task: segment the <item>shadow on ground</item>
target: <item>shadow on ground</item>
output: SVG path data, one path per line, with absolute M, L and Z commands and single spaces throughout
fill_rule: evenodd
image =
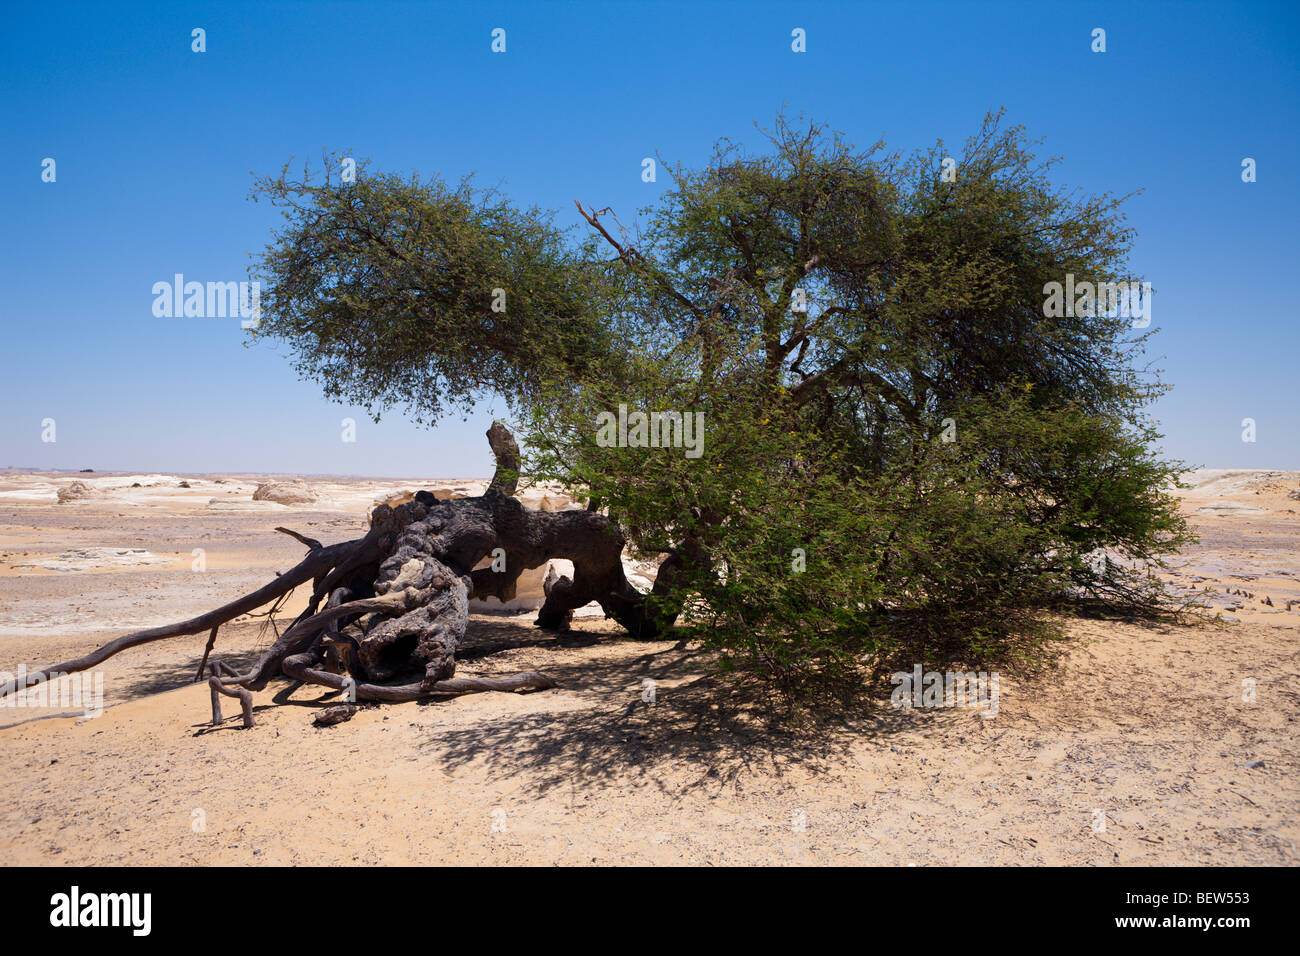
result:
M 666 792 L 719 787 L 751 774 L 777 774 L 796 764 L 805 772 L 835 774 L 845 769 L 849 747 L 861 738 L 937 723 L 935 715 L 883 708 L 847 723 L 809 721 L 796 726 L 777 719 L 777 701 L 762 691 L 729 685 L 707 674 L 702 653 L 671 641 L 635 642 L 612 633 L 594 634 L 579 629 L 564 635 L 539 637 L 537 630 L 504 622 L 477 634 L 465 663 L 491 661 L 491 653 L 557 646 L 579 647 L 598 641 L 627 645 L 632 654 L 551 660 L 529 653 L 526 658 L 558 681 L 560 690 L 530 694 L 537 704 L 534 713 L 502 715 L 469 728 L 441 728 L 423 746 L 450 771 L 481 759 L 508 770 L 516 768 L 539 781 L 542 792 L 559 785 L 572 786 L 575 777 L 589 784 L 625 785 L 630 774 Z M 653 701 L 648 700 L 648 681 L 653 681 Z

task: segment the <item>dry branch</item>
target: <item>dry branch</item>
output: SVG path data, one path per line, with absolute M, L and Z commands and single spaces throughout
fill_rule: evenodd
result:
M 624 538 L 610 519 L 592 510 L 545 512 L 529 509 L 510 496 L 517 486 L 520 463 L 519 447 L 506 427 L 496 422 L 487 434 L 498 465 L 488 490 L 480 497 L 441 501 L 425 490 L 397 507 L 381 504 L 373 510 L 365 537 L 328 546 L 286 528 L 276 528 L 310 549 L 301 562 L 260 589 L 198 617 L 120 637 L 85 656 L 29 674 L 28 684 L 95 666 L 123 650 L 167 638 L 210 631 L 196 680 L 201 679 L 220 626 L 274 601 L 272 612 L 294 588 L 311 580 L 314 586 L 306 608 L 245 673 L 213 659 L 210 669 L 213 725 L 221 723 L 221 695 L 241 701 L 244 727 L 253 727 L 252 694 L 280 675 L 346 692 L 352 699 L 398 702 L 486 691 L 517 691 L 555 687 L 553 679 L 533 671 L 500 678 L 455 677 L 456 653 L 468 625 L 468 599 L 493 595 L 509 601 L 520 573 L 558 557 L 574 562 L 574 576 L 550 580 L 536 623 L 547 628 L 566 628 L 573 610 L 594 601 L 635 636 L 652 637 L 665 622 L 648 617 L 644 598 L 626 579 L 621 560 Z M 473 569 L 498 547 L 505 552 L 507 570 Z M 12 680 L 0 688 L 0 697 L 20 689 Z M 325 661 L 340 672 L 320 668 Z

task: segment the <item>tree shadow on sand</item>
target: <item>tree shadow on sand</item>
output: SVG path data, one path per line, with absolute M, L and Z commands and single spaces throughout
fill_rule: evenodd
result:
M 733 685 L 705 673 L 705 655 L 669 640 L 634 644 L 645 651 L 637 656 L 546 664 L 546 673 L 556 679 L 561 690 L 527 695 L 538 701 L 534 712 L 499 716 L 468 727 L 441 728 L 422 746 L 450 772 L 483 759 L 510 772 L 525 772 L 543 792 L 562 785 L 626 785 L 629 776 L 669 793 L 718 788 L 750 775 L 779 776 L 796 764 L 803 774 L 837 774 L 852 760 L 850 748 L 863 737 L 914 728 L 924 717 L 883 706 L 849 721 L 806 720 L 791 724 L 770 693 L 759 688 Z M 554 642 L 552 638 L 522 642 L 530 646 Z

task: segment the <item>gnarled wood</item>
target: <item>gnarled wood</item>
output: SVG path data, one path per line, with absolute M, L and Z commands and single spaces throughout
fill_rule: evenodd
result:
M 487 490 L 507 496 L 513 495 L 517 488 L 521 459 L 519 446 L 507 427 L 499 422 L 494 422 L 487 432 L 489 443 L 496 461 L 496 470 Z
M 128 648 L 165 638 L 211 631 L 203 662 L 207 662 L 219 626 L 271 602 L 274 608 L 297 585 L 314 582 L 306 608 L 246 672 L 240 673 L 219 660 L 211 663 L 212 724 L 221 722 L 220 696 L 240 699 L 245 727 L 253 727 L 252 694 L 280 675 L 347 692 L 354 699 L 397 702 L 484 691 L 514 691 L 554 687 L 553 679 L 532 671 L 501 678 L 455 677 L 456 653 L 467 631 L 469 598 L 492 596 L 509 601 L 520 573 L 558 557 L 573 561 L 575 575 L 551 580 L 536 624 L 552 628 L 566 627 L 575 609 L 594 601 L 635 636 L 652 637 L 672 618 L 650 618 L 645 599 L 625 578 L 621 557 L 625 539 L 610 519 L 594 510 L 547 512 L 531 510 L 510 495 L 517 486 L 520 450 L 509 430 L 498 422 L 487 432 L 498 465 L 492 482 L 483 496 L 443 501 L 424 490 L 397 507 L 380 503 L 371 513 L 369 531 L 361 538 L 328 546 L 286 528 L 276 528 L 310 548 L 302 562 L 256 591 L 193 619 L 120 637 L 83 657 L 37 671 L 28 682 L 89 668 Z M 497 548 L 505 552 L 505 571 L 473 568 Z M 13 681 L 0 689 L 0 696 L 18 689 Z
M 27 675 L 27 685 L 50 679 L 52 675 L 73 673 L 88 669 L 124 650 L 167 638 L 189 635 L 209 630 L 265 605 L 329 568 L 352 548 L 357 542 L 346 542 L 312 552 L 295 567 L 258 590 L 202 615 L 178 623 L 138 631 L 113 640 L 85 656 L 46 667 Z M 0 685 L 0 698 L 20 689 L 15 679 Z

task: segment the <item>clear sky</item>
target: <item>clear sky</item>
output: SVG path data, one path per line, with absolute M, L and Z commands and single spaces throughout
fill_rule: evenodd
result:
M 863 146 L 881 137 L 907 151 L 941 139 L 958 148 L 988 110 L 1002 107 L 1063 160 L 1055 177 L 1090 192 L 1144 190 L 1127 208 L 1139 235 L 1132 264 L 1155 287 L 1152 357 L 1175 389 L 1156 406 L 1170 455 L 1208 467 L 1300 468 L 1300 336 L 1298 329 L 1300 108 L 1300 3 L 761 3 L 243 3 L 7 3 L 0 21 L 0 173 L 3 177 L 0 321 L 4 398 L 0 421 L 0 466 L 99 470 L 238 471 L 461 477 L 491 474 L 484 432 L 492 411 L 420 430 L 392 412 L 377 426 L 360 411 L 326 402 L 273 345 L 247 346 L 237 318 L 155 318 L 151 287 L 179 272 L 199 282 L 247 279 L 248 255 L 266 244 L 275 214 L 246 200 L 251 175 L 338 148 L 392 170 L 477 176 L 577 224 L 573 199 L 629 215 L 668 186 L 640 180 L 644 156 L 701 165 L 720 136 L 758 145 L 754 121 L 768 123 L 783 106 L 829 123 Z M 491 53 L 491 31 L 506 29 L 506 53 Z M 340 440 L 344 417 L 357 420 L 356 442 Z M 1241 182 L 1245 157 L 1257 160 L 1257 182 Z M 790 50 L 794 28 L 806 30 L 807 53 Z M 1106 30 L 1106 53 L 1092 53 L 1092 30 Z M 206 53 L 190 50 L 195 27 L 206 30 Z M 1256 442 L 1242 442 L 1242 419 L 1256 421 Z M 41 181 L 46 157 L 56 160 L 56 182 Z M 41 441 L 46 418 L 55 419 L 55 443 Z

